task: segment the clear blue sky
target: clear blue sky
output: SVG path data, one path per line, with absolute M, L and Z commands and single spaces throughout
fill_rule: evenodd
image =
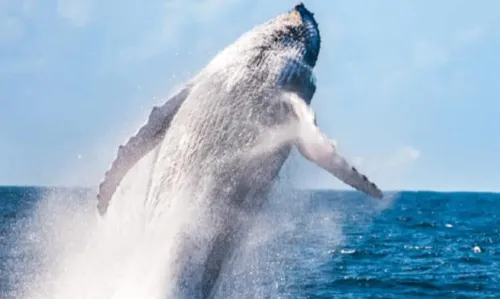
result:
M 93 185 L 98 183 L 115 154 L 118 145 L 127 139 L 145 120 L 152 106 L 157 104 L 177 86 L 195 73 L 221 49 L 251 27 L 291 8 L 296 1 L 242 0 L 162 0 L 108 0 L 0 0 L 0 180 L 0 184 L 33 185 Z M 500 190 L 500 20 L 500 0 L 468 1 L 464 0 L 420 1 L 338 1 L 303 1 L 316 14 L 323 40 L 317 69 L 318 89 L 312 105 L 316 111 L 320 127 L 338 142 L 339 149 L 384 189 L 487 190 Z M 308 164 L 296 162 L 306 175 L 302 182 L 309 187 L 333 188 L 341 186 L 324 172 Z

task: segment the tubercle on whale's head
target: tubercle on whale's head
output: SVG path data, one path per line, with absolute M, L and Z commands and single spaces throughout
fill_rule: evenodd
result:
M 306 8 L 304 4 L 301 2 L 288 12 L 277 17 L 268 23 L 272 38 L 272 42 L 279 46 L 291 47 L 298 48 L 303 56 L 304 62 L 312 67 L 314 67 L 317 61 L 320 49 L 321 41 L 318 24 L 314 17 L 314 14 Z

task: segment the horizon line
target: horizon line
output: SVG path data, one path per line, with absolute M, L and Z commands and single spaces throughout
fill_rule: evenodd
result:
M 422 189 L 387 189 L 381 191 L 391 193 L 405 192 L 410 193 L 475 193 L 479 193 L 500 194 L 500 190 L 495 191 L 493 190 L 444 190 Z M 4 185 L 0 184 L 0 188 L 23 188 L 58 189 L 89 189 L 98 188 L 98 185 L 92 186 L 66 186 L 62 185 L 60 186 L 52 185 L 54 186 L 46 185 L 19 185 L 15 184 L 11 185 Z M 354 189 L 347 189 L 325 188 L 290 188 L 299 191 L 315 191 L 326 192 L 330 191 L 339 192 L 361 192 Z

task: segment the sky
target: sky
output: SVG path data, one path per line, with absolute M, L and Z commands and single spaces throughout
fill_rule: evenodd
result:
M 152 107 L 165 101 L 168 95 L 196 73 L 218 52 L 252 27 L 292 8 L 296 1 L 240 0 L 119 0 L 0 0 L 0 185 L 33 185 L 90 186 L 98 184 L 115 155 L 118 147 L 144 123 Z M 432 0 L 329 1 L 311 0 L 303 2 L 316 16 L 322 36 L 322 46 L 316 70 L 318 88 L 312 102 L 320 129 L 337 141 L 339 151 L 383 189 L 500 191 L 500 17 L 500 1 Z M 299 183 L 309 188 L 343 188 L 330 174 L 293 155 L 291 162 L 300 172 Z

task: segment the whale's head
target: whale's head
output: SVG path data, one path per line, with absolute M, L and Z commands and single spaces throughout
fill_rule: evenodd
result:
M 293 9 L 257 26 L 244 34 L 232 44 L 226 48 L 213 59 L 209 65 L 209 69 L 225 69 L 229 66 L 240 66 L 243 64 L 259 67 L 263 65 L 276 65 L 276 61 L 284 57 L 295 61 L 309 68 L 313 68 L 317 62 L 321 41 L 318 26 L 313 13 L 308 10 L 302 3 L 298 3 Z
M 229 89 L 240 84 L 248 85 L 248 78 L 256 79 L 258 84 L 268 84 L 298 93 L 309 103 L 316 89 L 315 80 L 313 73 L 313 69 L 316 64 L 319 54 L 321 41 L 319 29 L 313 13 L 306 8 L 303 3 L 299 3 L 287 12 L 277 16 L 245 33 L 232 44 L 219 53 L 207 66 L 201 75 L 210 77 L 215 73 L 224 77 Z
M 320 49 L 321 40 L 318 26 L 313 13 L 306 8 L 303 3 L 299 3 L 290 11 L 277 17 L 262 25 L 256 31 L 260 31 L 260 38 L 253 40 L 255 47 L 260 47 L 264 51 L 268 51 L 272 52 L 279 51 L 290 51 L 298 56 L 305 63 L 310 67 L 314 67 L 316 63 Z

